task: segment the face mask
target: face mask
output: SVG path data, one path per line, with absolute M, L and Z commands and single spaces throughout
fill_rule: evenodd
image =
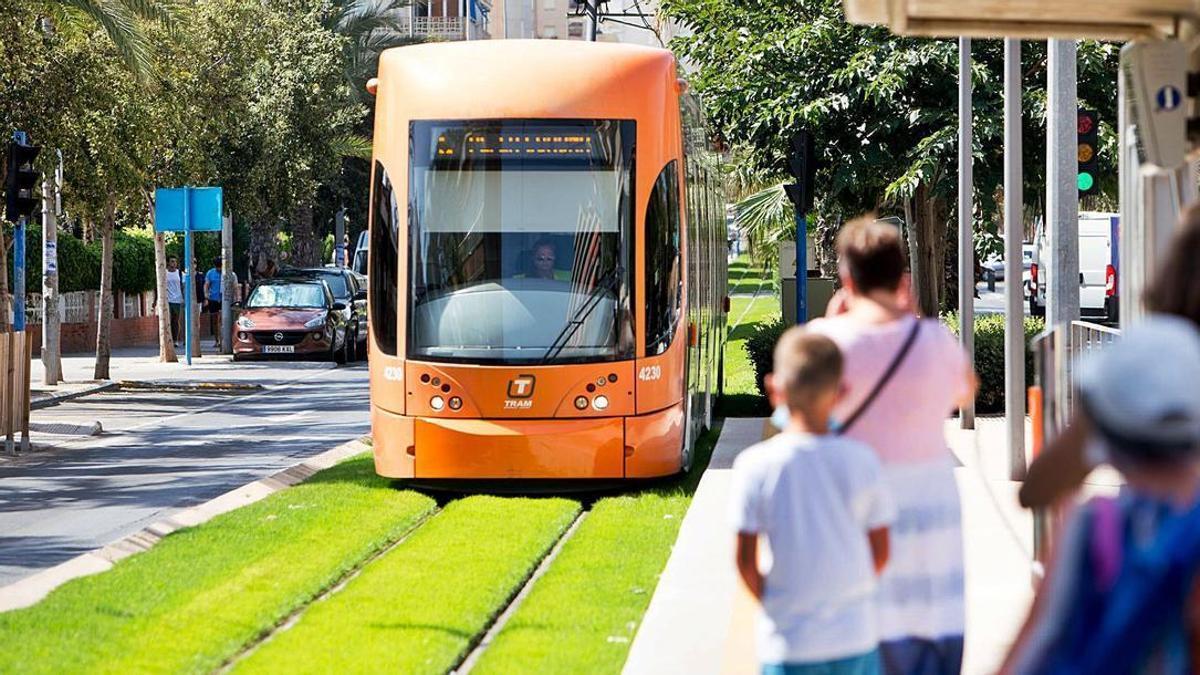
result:
M 782 430 L 786 428 L 790 419 L 790 413 L 786 405 L 781 405 L 776 407 L 770 419 L 771 424 L 777 429 Z

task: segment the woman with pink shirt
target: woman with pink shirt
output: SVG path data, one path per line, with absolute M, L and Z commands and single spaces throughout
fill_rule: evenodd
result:
M 935 319 L 918 319 L 911 310 L 903 248 L 897 227 L 865 218 L 845 225 L 837 241 L 842 290 L 832 303 L 827 317 L 811 322 L 811 329 L 832 339 L 845 355 L 844 396 L 834 414 L 844 435 L 872 446 L 879 456 L 899 514 L 892 531 L 892 559 L 880 579 L 878 625 L 884 671 L 894 675 L 959 673 L 961 666 L 965 617 L 963 552 L 960 503 L 953 471 L 955 463 L 944 437 L 944 422 L 954 409 L 974 396 L 975 378 L 954 336 Z

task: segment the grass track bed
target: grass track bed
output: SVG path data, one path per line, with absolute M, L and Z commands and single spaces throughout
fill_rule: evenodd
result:
M 395 490 L 374 474 L 372 458 L 362 455 L 319 473 L 306 482 L 192 528 L 172 534 L 149 551 L 123 560 L 108 572 L 68 582 L 34 607 L 0 614 L 0 673 L 115 672 L 211 672 L 249 643 L 418 523 L 435 506 L 433 500 L 416 493 Z
M 640 493 L 599 499 L 543 575 L 472 671 L 473 675 L 520 673 L 619 673 L 626 659 L 635 633 L 678 535 L 678 531 L 720 429 L 708 432 L 701 440 L 693 472 L 685 479 Z
M 576 502 L 563 499 L 507 499 L 477 495 L 450 504 L 394 549 L 371 563 L 344 588 L 310 607 L 293 627 L 274 636 L 235 668 L 238 673 L 340 672 L 444 673 L 463 659 L 472 645 L 571 523 L 581 507 Z
M 764 270 L 751 266 L 742 258 L 731 265 L 731 280 L 734 274 L 734 266 L 739 265 L 736 274 L 742 275 L 739 285 L 743 287 L 756 287 L 761 280 L 761 290 L 757 296 L 741 296 L 731 298 L 731 310 L 729 314 L 730 330 L 725 349 L 725 388 L 720 413 L 732 417 L 763 415 L 770 413 L 765 400 L 757 390 L 754 371 L 745 347 L 746 342 L 758 325 L 771 322 L 780 315 L 779 300 Z

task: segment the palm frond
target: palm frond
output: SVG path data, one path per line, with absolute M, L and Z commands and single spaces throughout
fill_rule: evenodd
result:
M 370 160 L 372 153 L 372 144 L 370 140 L 360 135 L 354 134 L 347 134 L 331 138 L 329 147 L 337 157 L 349 157 Z
M 174 25 L 176 16 L 183 6 L 178 0 L 121 0 L 121 4 L 134 15 L 144 20 L 158 23 L 170 30 Z
M 735 225 L 746 234 L 751 243 L 751 249 L 759 261 L 773 266 L 774 253 L 780 240 L 789 239 L 794 233 L 795 221 L 794 208 L 786 193 L 783 182 L 778 182 L 745 197 L 734 204 Z
M 124 4 L 115 0 L 53 0 L 59 4 L 83 14 L 100 26 L 109 37 L 117 51 L 133 73 L 142 81 L 150 80 L 154 72 L 154 67 L 150 46 L 145 34 L 138 25 L 136 15 Z

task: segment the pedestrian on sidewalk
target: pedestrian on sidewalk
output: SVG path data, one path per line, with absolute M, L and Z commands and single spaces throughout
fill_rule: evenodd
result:
M 222 299 L 221 271 L 222 267 L 222 257 L 213 257 L 212 266 L 205 275 L 204 286 L 204 312 L 209 315 L 209 324 L 214 340 L 214 348 L 220 349 L 221 339 L 219 327 Z
M 183 274 L 178 265 L 178 259 L 174 256 L 167 257 L 166 292 L 169 311 L 169 318 L 173 344 L 178 347 L 182 334 L 182 328 L 180 320 L 184 299 L 183 294 Z
M 960 502 L 954 475 L 955 464 L 944 435 L 944 422 L 953 410 L 974 397 L 975 379 L 965 354 L 951 333 L 935 318 L 921 320 L 913 314 L 902 240 L 897 226 L 868 217 L 847 224 L 838 237 L 839 273 L 843 287 L 830 303 L 827 318 L 812 321 L 809 329 L 832 338 L 845 357 L 844 397 L 833 411 L 841 435 L 864 443 L 876 452 L 899 516 L 892 530 L 891 562 L 880 579 L 878 617 L 881 656 L 884 672 L 895 675 L 960 673 L 965 623 L 965 586 Z
M 888 559 L 888 527 L 895 514 L 878 460 L 871 449 L 856 441 L 829 434 L 830 415 L 841 395 L 842 357 L 833 341 L 793 327 L 781 337 L 774 351 L 774 371 L 764 379 L 772 402 L 788 412 L 782 433 L 743 451 L 734 461 L 731 518 L 736 531 L 736 562 L 741 578 L 761 605 L 758 654 L 764 675 L 875 675 L 880 669 L 873 593 L 876 577 Z M 757 557 L 761 538 L 769 546 L 771 562 L 763 566 Z
M 1189 321 L 1160 314 L 1127 330 L 1121 340 L 1081 365 L 1078 372 L 1078 404 L 1090 430 L 1090 444 L 1125 477 L 1120 496 L 1092 498 L 1071 516 L 1056 547 L 1049 574 L 1040 587 L 1032 609 L 1004 665 L 1003 673 L 1194 673 L 1200 667 L 1200 463 L 1200 336 Z

